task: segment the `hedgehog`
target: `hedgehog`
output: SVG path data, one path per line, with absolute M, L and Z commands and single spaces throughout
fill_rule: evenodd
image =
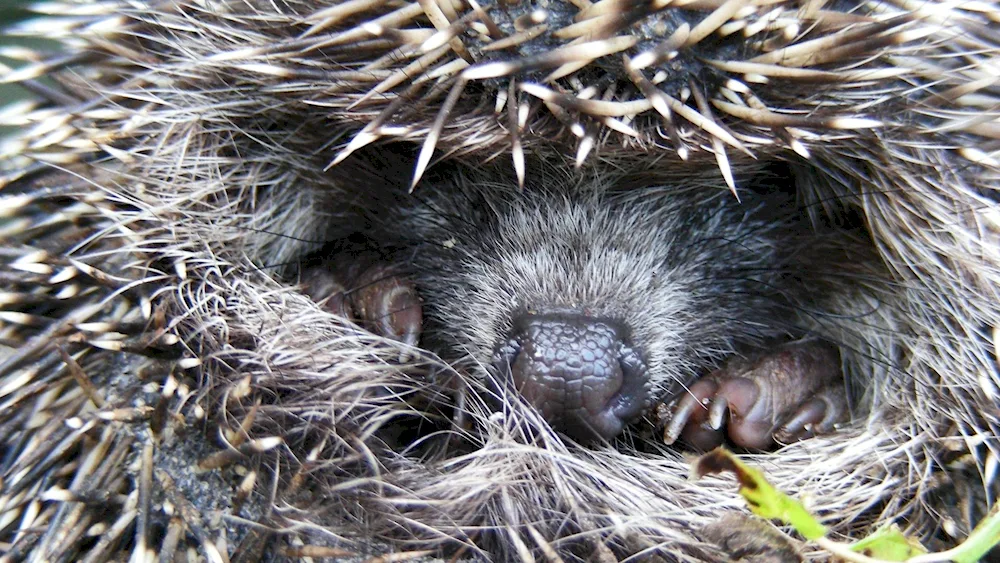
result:
M 705 401 L 698 387 L 752 358 L 816 340 L 831 348 L 843 405 L 835 424 L 813 424 L 765 453 L 754 445 L 742 454 L 782 490 L 805 498 L 834 535 L 856 538 L 890 522 L 934 547 L 959 542 L 986 513 L 997 490 L 997 187 L 1000 183 L 997 7 L 987 2 L 792 3 L 782 0 L 500 2 L 420 1 L 172 2 L 47 3 L 33 7 L 43 15 L 10 31 L 62 42 L 54 52 L 7 47 L 3 81 L 24 86 L 35 98 L 5 107 L 0 122 L 15 129 L 0 149 L 3 249 L 0 512 L 1 560 L 273 560 L 362 557 L 533 561 L 655 559 L 689 561 L 825 558 L 778 528 L 745 519 L 729 478 L 688 479 L 690 456 L 670 442 Z M 523 362 L 526 332 L 555 324 L 567 331 L 616 333 L 618 372 L 650 373 L 627 412 L 593 434 L 580 434 L 540 396 L 507 385 L 547 367 Z M 550 226 L 579 236 L 565 255 L 595 255 L 621 271 L 596 287 L 649 275 L 644 287 L 686 285 L 632 306 L 621 328 L 623 300 L 580 303 L 595 279 L 586 264 L 537 266 Z M 650 335 L 683 326 L 684 354 L 649 349 Z M 651 327 L 667 302 L 684 310 L 693 323 Z M 654 248 L 664 272 L 626 252 L 612 262 L 606 249 Z M 527 286 L 546 289 L 544 311 L 524 296 Z

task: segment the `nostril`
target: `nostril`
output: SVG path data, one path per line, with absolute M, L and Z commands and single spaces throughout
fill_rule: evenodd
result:
M 502 376 L 509 376 L 521 348 L 520 344 L 516 338 L 510 338 L 497 347 L 493 357 L 493 364 L 499 371 Z
M 620 367 L 623 373 L 623 381 L 620 389 L 614 398 L 614 404 L 610 406 L 618 417 L 628 420 L 638 418 L 652 401 L 648 368 L 639 352 L 628 346 L 623 345 L 618 358 Z
M 639 416 L 651 402 L 648 371 L 640 353 L 626 343 L 623 329 L 614 322 L 574 313 L 551 313 L 547 314 L 526 314 L 517 318 L 508 338 L 498 346 L 494 355 L 494 363 L 500 377 L 508 382 L 529 403 L 534 406 L 553 428 L 579 440 L 610 439 L 619 434 L 626 424 Z

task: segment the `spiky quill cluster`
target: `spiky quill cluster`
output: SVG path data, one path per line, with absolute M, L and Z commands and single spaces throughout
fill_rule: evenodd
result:
M 35 7 L 49 16 L 21 26 L 20 32 L 61 40 L 65 50 L 51 54 L 8 48 L 3 54 L 24 63 L 4 77 L 34 91 L 38 101 L 6 108 L 2 121 L 20 130 L 2 145 L 3 363 L 0 367 L 0 550 L 8 560 L 204 557 L 210 560 L 428 551 L 519 560 L 643 556 L 706 560 L 723 556 L 697 530 L 738 505 L 727 482 L 688 483 L 686 461 L 675 451 L 639 454 L 627 440 L 615 450 L 568 447 L 553 436 L 524 436 L 515 419 L 532 415 L 512 407 L 503 418 L 468 405 L 483 431 L 472 451 L 454 453 L 388 449 L 378 431 L 397 421 L 436 416 L 435 402 L 449 402 L 423 375 L 448 368 L 333 318 L 273 273 L 323 240 L 322 193 L 364 183 L 369 149 L 389 140 L 415 144 L 414 184 L 434 159 L 510 159 L 520 179 L 531 173 L 525 156 L 568 155 L 581 166 L 656 166 L 679 178 L 714 170 L 739 195 L 734 172 L 762 160 L 789 159 L 801 167 L 803 197 L 857 207 L 899 288 L 898 330 L 868 398 L 871 413 L 833 437 L 808 441 L 759 460 L 780 488 L 815 498 L 816 508 L 838 532 L 851 533 L 899 517 L 917 533 L 962 535 L 969 523 L 946 512 L 950 470 L 975 480 L 963 495 L 973 515 L 996 489 L 998 216 L 995 191 L 1000 182 L 1000 96 L 996 6 L 985 2 L 790 3 L 758 0 L 546 3 L 353 0 L 346 2 L 210 2 L 52 3 Z

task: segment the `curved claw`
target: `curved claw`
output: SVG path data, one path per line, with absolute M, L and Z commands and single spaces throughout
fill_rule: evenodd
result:
M 834 387 L 825 390 L 812 399 L 803 403 L 785 420 L 774 430 L 774 440 L 783 444 L 790 443 L 819 435 L 831 433 L 836 429 L 836 425 L 848 418 L 846 394 L 842 387 Z
M 718 384 L 712 379 L 702 379 L 691 385 L 686 393 L 679 397 L 676 401 L 667 411 L 669 419 L 664 429 L 663 436 L 664 442 L 669 445 L 675 443 L 679 437 L 685 442 L 699 449 L 710 449 L 722 443 L 724 437 L 720 426 L 711 427 L 709 410 L 705 406 L 718 390 Z
M 726 437 L 735 445 L 743 448 L 760 450 L 772 448 L 777 443 L 787 443 L 833 431 L 838 423 L 848 418 L 846 393 L 840 380 L 838 355 L 832 347 L 817 341 L 805 341 L 783 346 L 750 362 L 736 359 L 691 385 L 689 391 L 664 408 L 661 418 L 667 421 L 664 430 L 664 441 L 670 445 L 680 438 L 697 449 L 709 449 L 722 443 Z

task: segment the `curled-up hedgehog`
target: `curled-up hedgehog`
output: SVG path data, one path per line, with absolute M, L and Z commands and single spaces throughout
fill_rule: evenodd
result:
M 510 560 L 790 560 L 825 557 L 769 525 L 747 520 L 729 478 L 688 481 L 689 452 L 725 442 L 762 469 L 780 490 L 805 498 L 834 535 L 857 537 L 891 521 L 934 548 L 959 542 L 988 510 L 996 495 L 1000 231 L 1000 10 L 988 2 L 794 2 L 757 0 L 510 2 L 373 0 L 269 2 L 136 2 L 39 4 L 44 15 L 11 31 L 62 41 L 53 53 L 7 47 L 5 80 L 31 90 L 35 100 L 7 107 L 0 118 L 15 129 L 0 150 L 4 289 L 0 296 L 0 550 L 4 561 L 141 559 L 235 561 L 360 557 Z

